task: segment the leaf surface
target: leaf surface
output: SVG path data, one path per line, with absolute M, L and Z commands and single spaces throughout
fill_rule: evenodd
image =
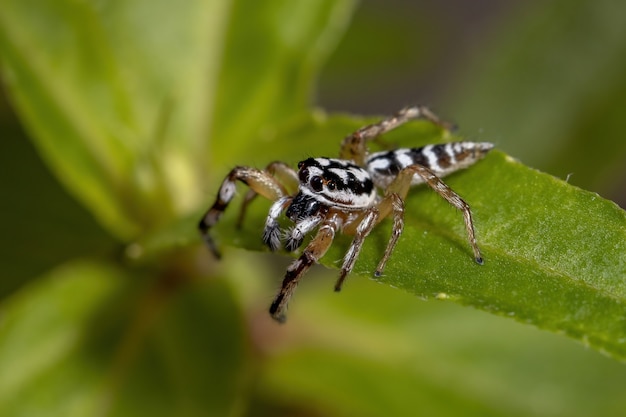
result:
M 472 206 L 479 245 L 484 253 L 485 265 L 477 265 L 473 260 L 460 214 L 429 189 L 420 186 L 411 192 L 406 203 L 405 230 L 380 281 L 405 290 L 420 297 L 450 299 L 568 335 L 622 360 L 626 359 L 626 223 L 626 213 L 613 203 L 591 193 L 572 186 L 563 181 L 525 166 L 495 149 L 482 161 L 464 171 L 453 174 L 445 181 Z M 238 207 L 231 208 L 224 223 L 216 228 L 218 238 L 240 247 L 261 250 L 260 234 L 269 203 L 257 203 L 241 232 L 234 229 L 233 222 Z M 352 129 L 348 129 L 345 116 L 313 121 L 308 134 L 296 128 L 296 137 L 321 149 L 329 149 L 332 136 L 335 144 L 347 133 L 367 122 L 354 120 Z M 390 222 L 385 222 L 368 237 L 355 268 L 356 273 L 371 276 L 390 236 Z M 399 129 L 384 139 L 398 146 L 411 142 L 415 146 L 452 139 L 425 123 L 418 122 Z M 350 236 L 341 236 L 320 263 L 336 269 L 350 243 Z M 292 145 L 290 134 L 276 139 L 274 148 L 288 153 Z
M 276 349 L 280 354 L 274 355 L 263 369 L 263 382 L 259 388 L 263 395 L 283 404 L 311 404 L 318 413 L 326 415 L 368 415 L 413 416 L 417 410 L 432 416 L 467 415 L 532 416 L 554 415 L 583 417 L 592 414 L 618 417 L 626 405 L 621 389 L 626 381 L 626 369 L 608 358 L 558 335 L 539 331 L 504 318 L 445 302 L 416 302 L 413 296 L 360 277 L 353 277 L 345 291 L 338 295 L 332 291 L 332 276 L 318 274 L 302 285 L 291 312 L 289 337 Z
M 204 183 L 217 163 L 226 162 L 277 121 L 306 111 L 316 70 L 347 23 L 354 1 L 295 2 L 193 1 L 172 7 L 168 1 L 108 2 L 104 4 L 66 1 L 48 2 L 4 0 L 0 2 L 0 48 L 4 78 L 13 100 L 44 159 L 67 188 L 88 207 L 105 227 L 122 239 L 129 240 L 155 230 L 198 206 Z
M 0 326 L 0 364 L 3 370 L 0 380 L 0 414 L 9 416 L 76 416 L 95 415 L 126 416 L 147 413 L 158 416 L 230 415 L 238 406 L 241 384 L 247 372 L 245 365 L 246 355 L 240 315 L 229 290 L 218 280 L 187 286 L 184 291 L 174 291 L 176 283 L 133 279 L 117 268 L 94 262 L 74 262 L 59 268 L 28 287 L 2 305 L 3 320 Z

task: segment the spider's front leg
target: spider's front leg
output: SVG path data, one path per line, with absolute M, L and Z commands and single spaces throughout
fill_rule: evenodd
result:
M 391 214 L 393 215 L 393 224 L 392 235 L 388 243 L 384 254 L 376 269 L 375 276 L 380 276 L 403 230 L 404 224 L 404 203 L 401 197 L 395 192 L 387 193 L 384 198 L 374 207 L 367 210 L 358 224 L 355 230 L 355 237 L 351 245 L 345 255 L 340 275 L 335 285 L 335 291 L 340 291 L 344 281 L 347 276 L 352 270 L 360 252 L 365 239 L 374 227 Z M 351 228 L 349 224 L 345 230 L 351 233 Z
M 383 134 L 400 126 L 411 120 L 418 119 L 425 119 L 447 130 L 452 130 L 455 128 L 453 124 L 443 121 L 434 113 L 426 107 L 422 106 L 409 106 L 402 109 L 392 116 L 384 119 L 377 123 L 362 127 L 345 138 L 342 143 L 340 153 L 340 158 L 354 161 L 358 165 L 363 167 L 366 163 L 367 151 L 366 142 L 370 141 Z
M 354 230 L 352 230 L 353 226 L 349 223 L 344 230 L 346 233 L 350 233 L 354 232 L 355 236 L 348 250 L 344 256 L 344 259 L 339 277 L 334 288 L 336 292 L 340 291 L 344 281 L 347 276 L 352 270 L 360 252 L 365 239 L 369 234 L 376 224 L 378 224 L 381 218 L 380 213 L 377 207 L 373 207 L 366 210 L 362 216 L 360 216 L 358 224 Z
M 287 190 L 286 194 L 289 194 L 297 189 L 298 185 L 298 175 L 296 171 L 287 164 L 279 161 L 274 161 L 267 165 L 264 171 L 275 177 L 279 184 L 283 184 L 284 186 L 283 190 Z M 255 190 L 253 187 L 246 194 L 242 203 L 236 224 L 236 228 L 240 228 L 242 224 L 249 205 L 259 194 Z
M 324 256 L 331 244 L 334 238 L 338 227 L 336 223 L 331 221 L 327 221 L 321 225 L 316 235 L 304 250 L 301 256 L 290 264 L 287 270 L 280 290 L 270 307 L 269 311 L 272 318 L 279 322 L 285 322 L 286 318 L 285 312 L 289 301 L 293 294 L 301 278 L 309 269 L 313 264 L 318 262 L 320 258 Z
M 209 233 L 210 229 L 215 225 L 224 212 L 235 195 L 236 187 L 236 181 L 240 181 L 247 185 L 256 193 L 272 201 L 276 201 L 286 196 L 286 190 L 270 173 L 254 168 L 238 166 L 231 170 L 221 184 L 216 200 L 199 222 L 198 227 L 205 243 L 216 257 L 220 259 L 220 253 Z
M 385 252 L 378 265 L 374 273 L 375 277 L 380 277 L 384 270 L 385 266 L 399 239 L 404 229 L 404 202 L 402 197 L 398 194 L 394 192 L 388 192 L 379 205 L 379 210 L 387 216 L 390 211 L 393 215 L 392 235 L 387 245 Z

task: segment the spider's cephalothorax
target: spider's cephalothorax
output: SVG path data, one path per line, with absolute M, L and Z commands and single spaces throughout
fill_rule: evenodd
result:
M 321 157 L 304 160 L 298 164 L 298 172 L 281 162 L 273 162 L 263 170 L 247 167 L 235 167 L 222 182 L 216 201 L 200 221 L 199 228 L 206 243 L 218 258 L 219 253 L 208 232 L 216 223 L 234 196 L 236 181 L 241 181 L 251 188 L 246 195 L 239 220 L 241 222 L 246 207 L 258 193 L 273 202 L 265 223 L 262 241 L 272 250 L 280 249 L 282 241 L 289 252 L 299 248 L 308 232 L 317 231 L 302 253 L 288 268 L 281 289 L 270 307 L 270 313 L 275 320 L 284 321 L 287 304 L 300 279 L 308 269 L 324 255 L 338 232 L 354 235 L 352 243 L 345 255 L 335 290 L 339 292 L 345 278 L 353 268 L 365 238 L 378 223 L 391 215 L 393 222 L 393 232 L 374 274 L 380 276 L 403 230 L 404 200 L 411 186 L 424 182 L 451 204 L 462 211 L 469 242 L 476 262 L 482 264 L 483 260 L 476 242 L 471 211 L 466 202 L 439 178 L 468 166 L 481 158 L 494 146 L 489 142 L 457 142 L 379 152 L 371 154 L 367 152 L 366 142 L 412 119 L 424 118 L 443 127 L 448 126 L 425 107 L 408 107 L 376 124 L 365 126 L 345 138 L 341 146 L 340 159 Z M 286 230 L 281 230 L 278 219 L 283 212 L 294 224 Z M 287 191 L 297 187 L 297 193 Z

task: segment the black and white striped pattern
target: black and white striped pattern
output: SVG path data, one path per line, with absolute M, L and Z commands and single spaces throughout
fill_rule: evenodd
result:
M 305 195 L 310 196 L 325 204 L 350 209 L 359 209 L 372 206 L 376 200 L 376 190 L 368 172 L 349 161 L 339 159 L 323 158 L 310 158 L 299 163 L 300 192 Z
M 471 165 L 484 156 L 487 152 L 493 148 L 493 144 L 484 142 L 454 142 L 444 144 L 428 145 L 418 148 L 406 148 L 374 153 L 367 158 L 367 169 L 376 187 L 385 188 L 393 181 L 401 170 L 411 165 L 420 165 L 430 169 L 440 177 L 442 177 Z M 416 175 L 412 181 L 412 185 L 423 183 L 423 179 Z

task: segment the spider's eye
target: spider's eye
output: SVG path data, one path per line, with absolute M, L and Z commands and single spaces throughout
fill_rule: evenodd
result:
M 329 190 L 332 191 L 336 189 L 336 185 L 335 181 L 331 180 L 327 182 L 327 185 Z
M 304 164 L 304 161 L 299 161 L 297 167 L 298 165 L 298 169 L 301 169 Z
M 315 176 L 310 179 L 310 185 L 313 190 L 317 192 L 322 191 L 323 187 L 323 181 L 321 177 L 319 176 Z
M 304 168 L 299 171 L 299 178 L 300 182 L 304 183 L 307 182 L 309 174 L 309 172 L 308 168 Z

